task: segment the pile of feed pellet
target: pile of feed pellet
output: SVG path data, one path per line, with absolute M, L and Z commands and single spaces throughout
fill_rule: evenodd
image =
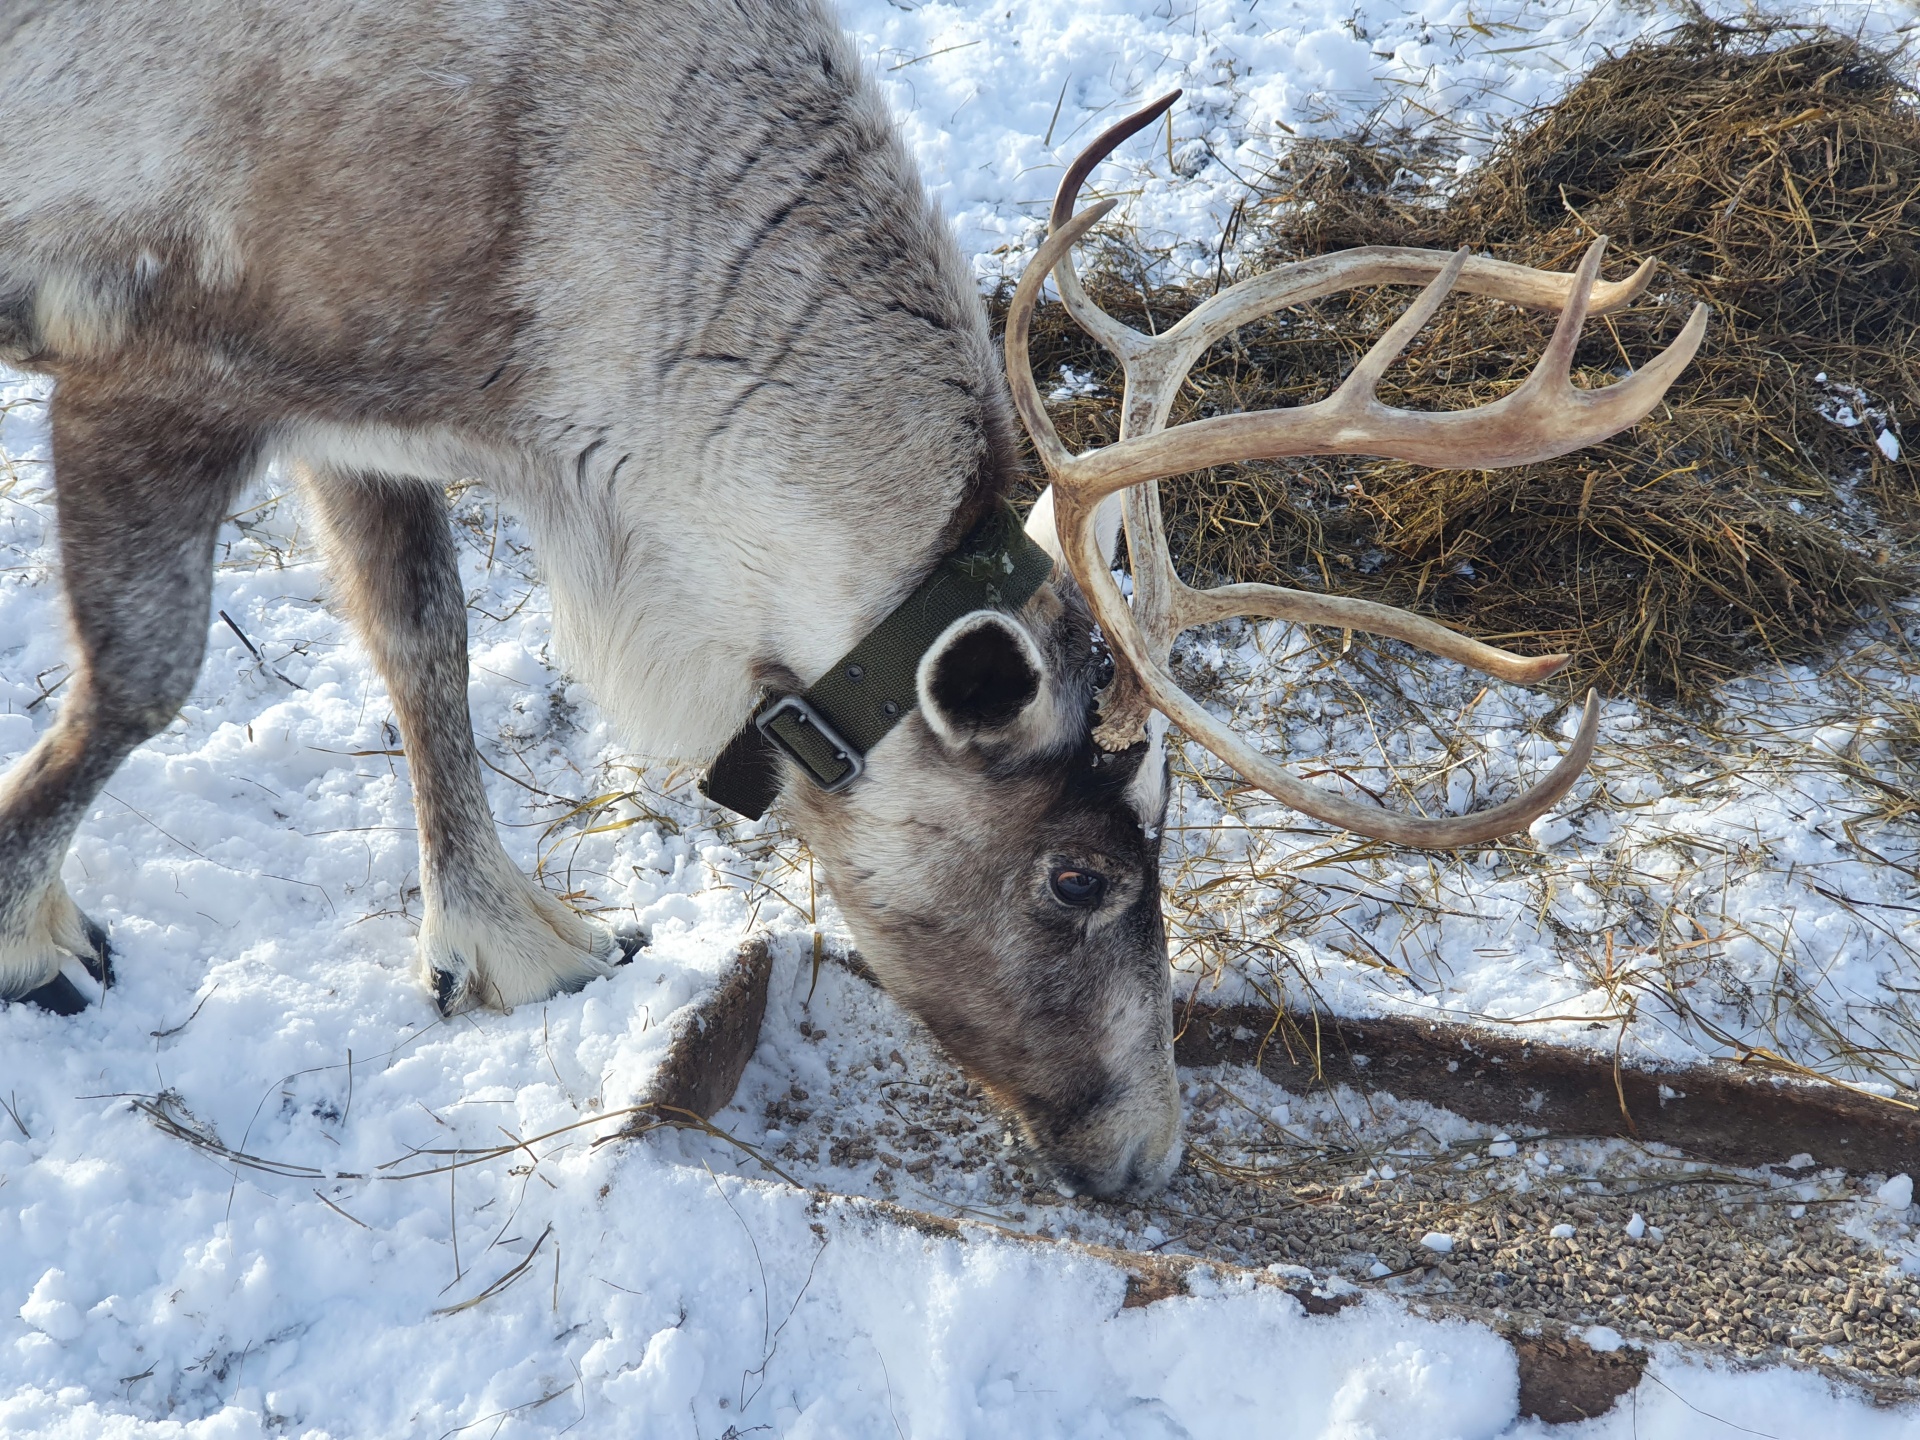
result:
M 1799 1162 L 1748 1171 L 1688 1161 L 1667 1147 L 1550 1136 L 1515 1139 L 1420 1106 L 1346 1092 L 1278 1101 L 1284 1120 L 1254 1107 L 1282 1093 L 1252 1072 L 1223 1068 L 1189 1075 L 1192 1153 L 1171 1197 L 1191 1217 L 1179 1235 L 1183 1248 L 1257 1265 L 1281 1259 L 1533 1319 L 1603 1324 L 1632 1337 L 1710 1341 L 1751 1355 L 1787 1349 L 1802 1359 L 1891 1375 L 1920 1375 L 1920 1276 L 1902 1269 L 1897 1256 L 1913 1251 L 1909 1207 L 1894 1208 L 1902 1186 Z
M 1060 1196 L 985 1097 L 881 991 L 839 968 L 825 967 L 808 1005 L 776 983 L 759 1052 L 732 1106 L 715 1121 L 803 1186 L 880 1197 L 943 1216 L 965 1216 L 1028 1232 L 1138 1250 L 1185 1252 L 1248 1267 L 1300 1267 L 1322 1285 L 1372 1287 L 1501 1313 L 1527 1327 L 1546 1322 L 1607 1326 L 1629 1340 L 1697 1340 L 1756 1357 L 1791 1357 L 1885 1381 L 1920 1377 L 1920 1244 L 1908 1181 L 1819 1169 L 1797 1156 L 1757 1171 L 1691 1162 L 1666 1147 L 1492 1129 L 1424 1104 L 1339 1088 L 1304 1096 L 1286 1092 L 1249 1067 L 1182 1070 L 1188 1149 L 1168 1190 L 1142 1205 Z M 759 1173 L 745 1152 L 730 1152 L 742 1173 Z

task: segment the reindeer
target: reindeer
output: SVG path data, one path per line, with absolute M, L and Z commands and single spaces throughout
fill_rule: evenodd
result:
M 605 977 L 623 957 L 614 937 L 519 874 L 495 836 L 466 709 L 466 616 L 442 486 L 476 476 L 526 519 L 540 551 L 562 653 L 635 743 L 660 756 L 712 760 L 707 793 L 750 815 L 780 796 L 880 979 L 1005 1106 L 1066 1187 L 1105 1195 L 1162 1185 L 1181 1154 L 1158 864 L 1169 721 L 1281 801 L 1352 831 L 1413 845 L 1470 845 L 1523 827 L 1567 791 L 1595 743 L 1594 699 L 1566 756 L 1532 792 L 1466 818 L 1411 819 L 1301 784 L 1177 688 L 1165 665 L 1178 629 L 1241 613 L 1387 634 L 1513 681 L 1539 681 L 1565 657 L 1519 658 L 1392 608 L 1262 586 L 1192 591 L 1174 575 L 1158 517 L 1158 479 L 1246 457 L 1351 452 L 1470 467 L 1523 463 L 1592 443 L 1644 417 L 1698 345 L 1703 316 L 1636 376 L 1597 392 L 1572 389 L 1567 368 L 1584 315 L 1632 300 L 1648 277 L 1598 285 L 1599 245 L 1571 278 L 1460 255 L 1372 248 L 1303 262 L 1228 288 L 1160 337 L 1139 336 L 1092 306 L 1068 254 L 1111 203 L 1072 213 L 1085 175 L 1173 96 L 1106 132 L 1066 175 L 1047 239 L 1012 298 L 1003 380 L 978 293 L 859 62 L 819 0 L 564 0 L 507 10 L 475 0 L 194 0 L 133 8 L 103 0 L 15 0 L 0 16 L 0 131 L 10 138 L 0 201 L 0 360 L 49 375 L 60 556 L 76 661 L 58 719 L 0 783 L 0 994 L 70 1014 L 87 999 L 71 961 L 107 982 L 111 948 L 60 879 L 67 846 L 104 781 L 186 701 L 205 652 L 213 542 L 237 492 L 274 460 L 289 465 L 323 540 L 340 598 L 386 682 L 405 740 L 420 834 L 419 980 L 441 1013 L 528 1003 Z M 1424 282 L 1422 297 L 1323 402 L 1163 428 L 1180 377 L 1208 344 L 1257 315 L 1344 287 Z M 1378 375 L 1454 287 L 1562 313 L 1534 377 L 1499 403 L 1456 415 L 1394 411 L 1372 397 Z M 1119 442 L 1076 457 L 1054 436 L 1025 354 L 1031 313 L 1049 274 L 1075 317 L 1123 362 L 1128 380 Z M 1021 467 L 1010 396 L 1054 484 L 1021 531 L 1004 506 Z M 1108 573 L 1123 510 L 1136 587 L 1131 609 Z

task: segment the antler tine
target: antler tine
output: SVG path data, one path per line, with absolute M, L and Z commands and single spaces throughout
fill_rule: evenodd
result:
M 1374 344 L 1354 367 L 1331 399 L 1336 409 L 1349 400 L 1367 408 L 1375 404 L 1374 393 L 1388 365 L 1392 363 L 1433 316 L 1454 286 L 1470 255 L 1466 247 L 1456 251 L 1416 300 Z
M 1177 88 L 1110 126 L 1094 138 L 1070 166 L 1057 189 L 1050 215 L 1050 229 L 1058 229 L 1073 213 L 1072 207 L 1087 176 L 1120 145 L 1158 119 L 1181 97 L 1183 91 Z
M 1161 117 L 1183 93 L 1178 88 L 1102 131 L 1075 159 L 1058 185 L 1049 218 L 1049 231 L 1057 231 L 1070 219 L 1081 187 L 1087 178 L 1119 145 Z M 1053 276 L 1063 302 L 1073 319 L 1124 364 L 1148 338 L 1101 310 L 1084 291 L 1068 251 L 1054 268 Z
M 1480 642 L 1429 619 L 1398 608 L 1374 602 L 1258 584 L 1236 584 L 1204 590 L 1185 589 L 1181 611 L 1184 628 L 1235 617 L 1280 619 L 1299 624 L 1313 624 L 1389 637 L 1511 683 L 1535 685 L 1561 670 L 1572 658 L 1566 654 L 1523 656 Z
M 1026 269 L 1009 304 L 1004 329 L 1003 343 L 1009 389 L 1016 408 L 1049 475 L 1062 484 L 1075 468 L 1077 459 L 1060 440 L 1033 379 L 1029 345 L 1032 315 L 1047 274 L 1083 235 L 1119 203 L 1108 199 L 1069 219 L 1046 237 Z
M 1528 377 L 1526 387 L 1537 383 L 1544 390 L 1572 392 L 1570 373 L 1573 356 L 1587 317 L 1591 294 L 1607 244 L 1607 236 L 1598 236 L 1587 248 L 1575 273 L 1575 279 L 1549 342 Z

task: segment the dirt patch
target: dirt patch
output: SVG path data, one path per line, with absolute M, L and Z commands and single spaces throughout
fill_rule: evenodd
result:
M 1714 307 L 1709 339 L 1660 412 L 1627 435 L 1549 463 L 1496 472 L 1448 472 L 1389 462 L 1321 458 L 1222 467 L 1166 487 L 1176 558 L 1189 573 L 1306 586 L 1424 609 L 1502 645 L 1573 653 L 1563 684 L 1704 700 L 1716 682 L 1761 662 L 1804 656 L 1913 583 L 1920 480 L 1901 423 L 1920 415 L 1920 119 L 1896 60 L 1828 30 L 1700 24 L 1606 62 L 1506 141 L 1461 183 L 1444 148 L 1399 135 L 1296 146 L 1235 217 L 1245 273 L 1352 245 L 1466 246 L 1537 267 L 1570 270 L 1595 234 L 1610 235 L 1608 275 L 1650 257 L 1662 262 L 1649 299 L 1589 327 L 1575 363 L 1581 383 L 1605 384 L 1670 341 L 1697 300 Z M 1175 406 L 1175 420 L 1320 400 L 1410 298 L 1389 289 L 1327 299 L 1247 328 L 1205 357 Z M 1488 300 L 1452 300 L 1389 374 L 1382 398 L 1418 409 L 1491 401 L 1518 383 L 1542 348 L 1552 321 Z M 1033 359 L 1063 438 L 1078 449 L 1112 441 L 1118 373 L 1056 304 L 1036 316 Z M 1089 288 L 1109 311 L 1141 329 L 1163 329 L 1240 270 L 1197 285 L 1153 285 L 1147 256 L 1118 236 L 1093 255 Z
M 1535 1416 L 1550 1424 L 1573 1423 L 1605 1414 L 1622 1395 L 1636 1387 L 1646 1366 L 1646 1352 L 1623 1348 L 1609 1352 L 1597 1352 L 1580 1342 L 1568 1338 L 1524 1337 L 1512 1341 L 1519 1363 L 1519 1412 L 1524 1416 Z

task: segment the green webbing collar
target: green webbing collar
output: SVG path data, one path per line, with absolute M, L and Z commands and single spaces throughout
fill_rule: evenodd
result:
M 865 756 L 917 702 L 916 675 L 921 660 L 937 638 L 958 618 L 984 607 L 1017 612 L 1051 575 L 1052 557 L 1028 537 L 1011 507 L 997 508 L 910 596 L 802 694 L 772 696 L 731 740 L 702 777 L 698 788 L 710 799 L 749 818 L 759 818 L 777 796 L 781 779 L 778 752 L 785 751 L 823 790 L 834 791 L 852 783 L 864 770 Z

